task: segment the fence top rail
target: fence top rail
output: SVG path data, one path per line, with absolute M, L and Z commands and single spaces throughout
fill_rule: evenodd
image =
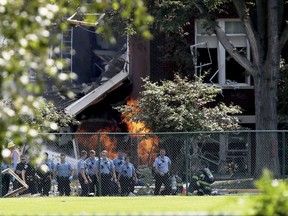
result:
M 97 135 L 97 134 L 101 135 L 105 134 L 116 135 L 191 135 L 196 134 L 194 135 L 205 134 L 227 134 L 231 133 L 235 134 L 236 132 L 237 134 L 244 133 L 275 133 L 288 132 L 288 130 L 239 130 L 235 131 L 203 131 L 183 132 L 69 132 L 45 133 L 39 133 L 42 135 L 50 135 L 48 134 L 61 135 L 63 134 L 68 135 Z

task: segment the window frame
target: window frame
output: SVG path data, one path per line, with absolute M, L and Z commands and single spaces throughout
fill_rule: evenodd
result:
M 245 79 L 245 83 L 237 82 L 229 82 L 226 78 L 226 51 L 220 42 L 217 38 L 215 34 L 198 34 L 198 22 L 204 21 L 201 19 L 195 19 L 195 44 L 203 43 L 205 39 L 208 44 L 208 48 L 217 48 L 217 57 L 218 69 L 213 76 L 218 73 L 218 83 L 209 83 L 212 84 L 219 85 L 223 88 L 253 88 L 251 81 L 251 76 L 246 74 Z M 226 34 L 231 41 L 235 47 L 241 47 L 246 48 L 247 58 L 250 59 L 250 46 L 245 33 L 241 34 L 237 33 L 238 34 Z M 226 18 L 224 19 L 217 19 L 218 24 L 225 32 L 225 22 L 241 22 L 240 19 L 231 18 Z M 195 65 L 195 70 L 198 76 L 201 74 L 201 67 L 199 70 L 199 66 Z M 196 48 L 196 54 L 197 52 L 197 46 Z

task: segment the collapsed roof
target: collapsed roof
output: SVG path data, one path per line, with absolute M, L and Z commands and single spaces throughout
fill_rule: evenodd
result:
M 118 88 L 123 85 L 128 78 L 129 74 L 129 66 L 128 68 L 129 60 L 128 56 L 127 44 L 124 44 L 120 51 L 106 50 L 94 50 L 94 54 L 101 59 L 101 63 L 96 65 L 102 70 L 101 74 L 96 81 L 89 83 L 76 84 L 70 83 L 65 83 L 65 85 L 62 85 L 60 89 L 56 88 L 53 82 L 49 85 L 48 84 L 48 89 L 45 95 L 46 98 L 54 101 L 58 109 L 63 110 L 68 114 L 77 115 L 90 106 L 98 103 L 106 97 L 110 93 Z M 76 97 L 72 98 L 67 97 L 62 93 L 67 93 L 68 90 L 73 92 Z

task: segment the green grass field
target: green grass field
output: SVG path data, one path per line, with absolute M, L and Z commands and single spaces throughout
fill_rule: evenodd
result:
M 12 198 L 0 198 L 0 215 L 8 216 L 9 215 L 55 215 L 190 215 L 249 215 L 252 208 L 252 205 L 250 201 L 254 196 L 243 196 L 168 196 L 150 197 L 146 196 L 136 197 L 64 197 Z

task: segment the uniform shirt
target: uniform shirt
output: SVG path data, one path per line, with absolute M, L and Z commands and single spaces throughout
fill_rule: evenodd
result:
M 153 166 L 155 167 L 161 172 L 165 174 L 168 173 L 169 169 L 170 164 L 171 166 L 171 161 L 169 157 L 165 156 L 162 159 L 159 155 L 155 160 Z
M 72 167 L 70 163 L 66 162 L 62 163 L 57 163 L 55 170 L 57 174 L 57 176 L 62 177 L 69 177 L 71 173 L 72 169 Z
M 127 165 L 125 162 L 125 164 L 121 166 L 120 171 L 121 175 L 122 175 L 129 178 L 133 177 L 133 173 L 135 172 L 135 168 L 133 164 L 129 162 Z
M 78 161 L 77 166 L 78 170 L 78 174 L 81 174 L 81 169 L 84 169 L 84 173 L 88 174 L 87 173 L 87 165 L 86 161 L 82 158 Z
M 38 166 L 36 172 L 37 170 L 37 175 L 41 178 L 46 179 L 50 177 L 55 169 L 55 166 L 52 160 L 50 159 L 48 159 L 42 163 L 44 166 L 44 163 L 47 167 L 47 171 L 45 171 L 40 167 L 43 165 Z
M 32 167 L 30 163 L 26 163 L 24 167 L 25 172 L 26 170 L 25 174 L 25 178 L 28 177 L 35 177 L 35 173 L 36 173 L 35 169 Z
M 90 175 L 95 175 L 95 171 L 94 169 L 96 164 L 98 160 L 98 158 L 94 157 L 96 158 L 92 158 L 90 157 L 86 159 L 86 163 L 88 167 L 88 169 L 87 174 Z
M 121 171 L 121 169 L 122 165 L 125 163 L 124 157 L 121 158 L 117 157 L 113 159 L 113 163 L 115 167 L 115 171 L 118 173 L 122 172 Z
M 7 163 L 3 162 L 1 162 L 1 169 L 2 171 L 10 167 L 9 166 Z
M 51 172 L 55 170 L 55 165 L 51 159 L 47 159 L 45 163 L 47 165 L 49 173 L 50 172 Z
M 105 159 L 101 159 L 97 161 L 96 166 L 99 170 L 99 161 L 100 163 L 100 168 L 99 173 L 108 174 L 110 174 L 112 170 L 112 169 L 116 168 L 114 166 L 114 164 L 112 160 L 107 158 L 108 159 L 103 160 Z

